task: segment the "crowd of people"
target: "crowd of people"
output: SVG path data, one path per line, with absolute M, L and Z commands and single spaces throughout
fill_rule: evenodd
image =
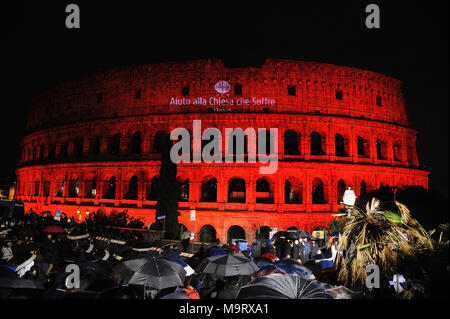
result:
M 336 241 L 324 239 L 319 240 L 307 235 L 302 236 L 297 232 L 279 232 L 267 242 L 256 241 L 250 245 L 240 242 L 233 244 L 202 244 L 194 254 L 184 254 L 177 242 L 162 248 L 160 242 L 149 242 L 145 240 L 142 231 L 109 227 L 100 221 L 94 214 L 82 222 L 78 222 L 62 213 L 55 215 L 49 212 L 38 214 L 31 210 L 21 219 L 1 220 L 0 229 L 1 260 L 0 269 L 0 298 L 81 298 L 86 297 L 97 298 L 208 299 L 232 299 L 237 297 L 240 289 L 254 279 L 265 274 L 281 273 L 286 274 L 293 273 L 310 280 L 317 280 L 317 275 L 321 275 L 331 268 L 337 253 Z M 224 274 L 217 270 L 218 266 L 211 272 L 209 264 L 214 262 L 214 258 L 227 258 L 226 263 L 238 262 L 241 272 Z M 181 281 L 177 283 L 175 276 L 171 273 L 167 274 L 162 271 L 155 275 L 151 267 L 140 267 L 145 263 L 164 263 L 180 276 Z M 81 286 L 72 287 L 68 284 L 71 274 L 67 269 L 68 264 L 76 264 L 80 267 Z M 153 284 L 150 276 L 167 276 L 167 282 L 174 279 L 174 284 L 167 287 Z M 123 226 L 131 226 L 119 213 L 116 217 L 123 219 Z M 133 271 L 138 272 L 137 268 L 143 272 L 142 276 L 134 276 Z M 187 236 L 181 242 L 186 249 Z

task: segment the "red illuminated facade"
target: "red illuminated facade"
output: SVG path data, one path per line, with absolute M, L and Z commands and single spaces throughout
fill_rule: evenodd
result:
M 260 163 L 180 163 L 177 168 L 179 181 L 182 186 L 179 207 L 179 221 L 190 230 L 194 230 L 197 240 L 207 240 L 215 232 L 222 243 L 231 238 L 245 238 L 251 241 L 271 227 L 283 230 L 293 226 L 310 231 L 327 223 L 338 209 L 345 189 L 350 186 L 357 195 L 378 188 L 380 184 L 394 186 L 418 185 L 428 188 L 428 172 L 420 168 L 416 148 L 416 133 L 408 119 L 400 80 L 365 70 L 321 63 L 285 60 L 268 60 L 259 68 L 227 68 L 218 60 L 201 60 L 181 63 L 165 63 L 124 68 L 65 83 L 44 92 L 33 99 L 27 121 L 27 133 L 22 142 L 21 164 L 17 170 L 16 199 L 24 201 L 25 209 L 63 211 L 70 216 L 94 211 L 102 207 L 107 211 L 127 209 L 133 216 L 145 218 L 147 224 L 154 221 L 156 200 L 153 187 L 160 170 L 160 136 L 180 126 L 192 130 L 193 120 L 201 120 L 202 129 L 215 126 L 225 138 L 225 128 L 278 128 L 278 168 L 275 174 L 261 175 L 259 171 Z M 195 222 L 190 220 L 190 210 L 196 210 Z

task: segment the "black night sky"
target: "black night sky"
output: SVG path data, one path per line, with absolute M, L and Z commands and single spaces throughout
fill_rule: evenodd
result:
M 418 142 L 419 161 L 431 171 L 430 185 L 448 198 L 449 125 L 448 1 L 294 1 L 279 5 L 255 1 L 253 7 L 243 7 L 243 2 L 220 2 L 216 6 L 194 5 L 195 1 L 184 1 L 182 5 L 170 2 L 164 7 L 151 5 L 152 1 L 104 2 L 87 3 L 75 1 L 44 1 L 23 2 L 15 9 L 2 6 L 3 53 L 7 54 L 3 59 L 2 112 L 0 116 L 1 158 L 0 175 L 12 178 L 19 159 L 19 144 L 24 132 L 26 104 L 30 97 L 46 87 L 87 74 L 125 65 L 204 58 L 221 58 L 226 66 L 259 66 L 267 58 L 289 58 L 352 66 L 393 76 L 403 81 L 409 115 L 419 133 Z M 81 29 L 66 29 L 65 24 L 65 6 L 71 3 L 79 4 L 81 12 Z M 381 29 L 366 29 L 365 24 L 365 6 L 371 3 L 379 4 L 381 12 Z

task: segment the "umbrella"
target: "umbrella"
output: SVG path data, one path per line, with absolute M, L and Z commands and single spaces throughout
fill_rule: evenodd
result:
M 274 265 L 272 263 L 267 261 L 261 260 L 257 261 L 256 260 L 256 265 L 260 268 L 270 265 Z
M 310 279 L 311 275 L 314 272 L 308 268 L 302 265 L 296 261 L 288 258 L 281 260 L 275 264 L 279 270 L 280 270 L 288 274 L 296 274 L 306 279 Z
M 146 285 L 159 290 L 160 289 L 171 287 L 182 286 L 187 273 L 181 265 L 163 258 L 151 257 L 149 258 L 145 258 L 129 260 L 119 264 L 113 270 L 114 274 L 121 280 L 127 281 L 129 284 L 142 285 Z
M 211 246 L 213 247 L 209 247 L 208 250 L 207 255 L 210 256 L 223 255 L 227 254 L 225 248 L 218 246 Z
M 158 299 L 190 299 L 183 291 L 177 290 L 173 292 L 163 296 L 160 298 Z
M 204 273 L 214 273 L 219 276 L 223 276 L 225 277 L 230 276 L 247 275 L 251 275 L 260 269 L 254 262 L 243 256 L 234 255 L 226 254 L 228 255 L 223 255 L 208 257 L 209 262 L 206 266 L 202 271 Z
M 179 264 L 183 267 L 186 272 L 186 276 L 189 276 L 195 273 L 195 272 L 187 263 L 180 259 L 176 257 L 170 256 L 165 256 L 163 255 L 160 257 L 174 262 Z
M 229 244 L 227 247 L 235 251 L 240 251 L 240 248 L 235 245 Z
M 296 239 L 300 238 L 300 233 L 297 231 L 288 231 L 287 234 L 286 238 L 289 239 Z
M 276 255 L 268 253 L 265 253 L 259 256 L 260 257 L 261 257 L 269 260 L 273 262 L 274 261 L 278 260 L 278 257 Z
M 278 231 L 278 232 L 274 234 L 275 239 L 276 238 L 285 237 L 287 236 L 287 232 L 285 231 Z
M 297 275 L 289 274 L 281 274 L 275 273 L 270 275 L 258 277 L 246 285 L 241 288 L 236 298 L 237 299 L 332 299 L 332 296 L 323 290 L 310 280 L 305 279 Z
M 0 267 L 0 288 L 23 289 L 30 289 L 45 290 L 45 288 L 39 281 L 20 278 L 15 272 L 7 267 Z
M 60 226 L 56 225 L 50 225 L 52 226 L 48 226 L 41 230 L 44 232 L 49 233 L 66 233 L 66 230 Z
M 311 237 L 312 234 L 310 232 L 303 230 L 299 230 L 298 233 L 299 233 L 299 237 L 302 238 L 306 238 Z
M 284 272 L 278 269 L 266 269 L 268 270 L 263 270 L 258 272 L 252 276 L 252 280 L 253 280 L 258 277 L 270 275 L 276 273 L 285 274 Z

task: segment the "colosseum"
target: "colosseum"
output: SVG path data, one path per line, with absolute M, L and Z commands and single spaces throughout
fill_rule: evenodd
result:
M 384 185 L 397 186 L 416 185 L 428 188 L 428 172 L 420 167 L 416 147 L 417 131 L 413 129 L 406 111 L 401 81 L 388 76 L 351 67 L 304 61 L 267 59 L 261 67 L 235 68 L 225 67 L 220 60 L 202 60 L 153 64 L 122 68 L 64 83 L 42 92 L 31 101 L 17 174 L 16 199 L 25 202 L 25 211 L 62 210 L 69 216 L 84 218 L 85 214 L 102 208 L 107 211 L 127 209 L 135 217 L 143 218 L 147 225 L 155 221 L 155 185 L 160 169 L 162 136 L 179 127 L 187 128 L 192 132 L 193 120 L 201 120 L 202 128 L 216 127 L 226 138 L 225 128 L 278 128 L 277 145 L 272 156 L 277 158 L 277 170 L 271 174 L 260 173 L 261 163 L 246 162 L 180 163 L 176 166 L 180 185 L 179 222 L 195 233 L 195 240 L 209 241 L 216 236 L 222 242 L 242 237 L 251 242 L 259 236 L 267 236 L 269 228 L 283 230 L 293 227 L 310 231 L 326 225 L 340 208 L 344 191 L 350 186 L 358 196 Z M 195 220 L 191 220 L 191 210 L 195 210 Z

